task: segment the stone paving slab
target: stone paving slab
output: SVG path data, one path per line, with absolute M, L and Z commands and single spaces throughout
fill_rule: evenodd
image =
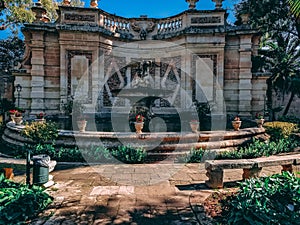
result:
M 90 167 L 86 166 L 69 169 L 57 170 L 52 173 L 56 184 L 46 190 L 55 198 L 53 204 L 36 220 L 30 224 L 49 225 L 79 224 L 102 225 L 114 224 L 127 225 L 152 225 L 189 225 L 203 224 L 212 225 L 211 219 L 206 217 L 202 204 L 209 195 L 215 191 L 205 186 L 206 172 L 204 164 L 190 164 L 172 165 L 164 164 L 124 165 L 101 165 Z M 224 177 L 225 182 L 229 182 L 241 180 L 242 176 L 242 170 L 236 169 L 225 170 Z M 263 168 L 262 175 L 268 175 L 281 172 L 281 166 Z M 15 179 L 21 180 L 26 178 L 17 176 Z

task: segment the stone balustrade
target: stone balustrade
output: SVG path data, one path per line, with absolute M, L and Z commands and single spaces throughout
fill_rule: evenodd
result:
M 157 23 L 157 32 L 160 33 L 166 33 L 175 32 L 179 30 L 183 29 L 183 16 L 181 15 L 179 16 L 173 17 L 159 20 Z
M 91 25 L 93 27 L 98 26 L 108 31 L 113 33 L 115 37 L 121 36 L 118 34 L 124 34 L 132 39 L 150 39 L 169 34 L 174 34 L 187 28 L 192 27 L 215 27 L 224 26 L 225 20 L 225 11 L 220 10 L 218 11 L 196 10 L 190 11 L 185 11 L 177 15 L 165 18 L 149 18 L 146 16 L 142 16 L 138 18 L 127 18 L 108 13 L 100 9 L 88 8 L 81 9 L 77 8 L 60 6 L 60 19 L 57 23 L 61 25 L 67 24 L 70 25 L 83 25 L 88 31 Z
M 103 11 L 101 11 L 100 14 L 99 26 L 101 26 L 113 32 L 119 31 L 128 32 L 130 31 L 130 22 L 128 19 L 110 14 Z

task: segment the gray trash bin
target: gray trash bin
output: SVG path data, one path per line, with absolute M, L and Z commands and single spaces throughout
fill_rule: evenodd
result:
M 47 183 L 49 179 L 49 170 L 50 158 L 49 156 L 44 154 L 45 155 L 37 155 L 32 157 L 33 165 L 33 184 L 39 185 Z

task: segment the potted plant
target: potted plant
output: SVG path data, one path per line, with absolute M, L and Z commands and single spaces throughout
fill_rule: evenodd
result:
M 242 122 L 238 116 L 235 116 L 232 122 L 232 125 L 235 131 L 238 131 L 240 129 L 241 123 Z
M 15 113 L 18 111 L 16 109 L 12 109 L 10 110 L 9 111 L 10 117 L 13 123 L 15 123 L 14 117 L 15 119 Z
M 39 112 L 41 113 L 36 114 L 36 117 L 35 121 L 39 122 L 43 122 L 41 123 L 45 122 L 45 118 L 44 118 L 46 114 L 43 112 Z
M 86 128 L 87 122 L 86 117 L 85 119 L 84 112 L 86 107 L 84 106 L 83 102 L 79 101 L 74 101 L 72 107 L 72 115 L 73 119 L 75 119 L 79 130 L 80 132 L 84 132 Z
M 262 128 L 262 127 L 264 123 L 264 118 L 263 114 L 259 113 L 256 113 L 255 117 L 256 119 L 257 126 L 258 128 Z
M 136 116 L 136 122 L 134 123 L 136 131 L 137 135 L 138 134 L 142 133 L 142 131 L 144 124 L 144 116 L 143 116 L 139 114 L 137 115 Z
M 14 115 L 14 120 L 16 125 L 20 125 L 23 121 L 23 119 L 22 112 L 17 110 Z
M 199 129 L 199 124 L 200 124 L 198 120 L 191 120 L 190 123 L 190 125 L 192 132 L 197 133 Z

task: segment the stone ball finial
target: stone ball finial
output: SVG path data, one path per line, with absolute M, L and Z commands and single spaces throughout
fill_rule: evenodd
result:
M 97 8 L 98 6 L 97 0 L 91 0 L 90 3 L 90 7 L 93 8 Z
M 71 2 L 71 0 L 63 0 L 63 5 L 66 6 L 70 6 Z
M 37 7 L 42 7 L 42 5 L 41 0 L 39 0 L 33 5 Z
M 187 3 L 189 3 L 189 9 L 195 9 L 196 7 L 196 3 L 200 0 L 186 0 Z
M 215 2 L 215 8 L 218 9 L 222 9 L 223 0 L 213 0 L 211 1 Z
M 46 16 L 47 12 L 45 8 L 42 5 L 40 1 L 38 1 L 31 9 L 34 14 L 35 14 L 35 18 L 34 22 L 37 23 L 45 22 L 49 22 L 51 20 Z

